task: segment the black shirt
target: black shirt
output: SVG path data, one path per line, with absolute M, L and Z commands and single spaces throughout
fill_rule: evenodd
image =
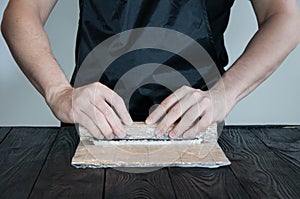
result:
M 71 83 L 74 84 L 79 69 L 84 60 L 93 49 L 102 42 L 112 36 L 124 31 L 136 28 L 147 27 L 160 27 L 178 31 L 194 39 L 204 47 L 216 64 L 221 74 L 224 74 L 224 67 L 228 62 L 228 58 L 224 43 L 224 32 L 228 24 L 231 7 L 234 1 L 232 0 L 129 0 L 115 0 L 111 1 L 105 0 L 80 0 L 80 18 L 77 38 L 76 51 L 76 66 Z M 123 70 L 125 66 L 132 67 L 149 62 L 154 62 L 172 66 L 176 68 L 182 69 L 183 73 L 189 73 L 184 67 L 188 68 L 188 64 L 178 56 L 173 54 L 155 49 L 145 49 L 129 53 L 110 65 L 107 71 L 107 76 L 99 78 L 99 81 L 113 89 L 117 80 L 121 76 L 116 73 Z M 172 92 L 160 85 L 147 85 L 133 94 L 133 100 L 131 100 L 129 110 L 134 120 L 143 120 L 148 114 L 148 110 L 153 104 L 157 104 Z M 190 78 L 195 82 L 192 86 L 205 90 L 208 86 L 200 78 L 196 81 L 192 71 L 190 71 Z

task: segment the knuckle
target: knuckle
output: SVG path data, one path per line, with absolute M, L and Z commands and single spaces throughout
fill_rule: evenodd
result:
M 203 93 L 205 92 L 200 89 L 193 89 L 196 91 L 202 94 Z
M 96 110 L 94 112 L 94 118 L 95 116 L 94 120 L 97 122 L 101 122 L 103 120 L 103 116 L 102 113 Z
M 111 125 L 111 126 L 113 130 L 113 132 L 117 133 L 123 130 L 119 127 L 119 125 L 115 123 L 114 123 L 112 124 Z
M 110 108 L 106 107 L 108 106 L 103 106 L 101 110 L 101 111 L 103 114 L 103 115 L 107 116 L 111 116 L 112 113 L 111 112 Z
M 106 86 L 105 85 L 100 83 L 101 82 L 96 82 L 94 83 L 93 84 L 93 91 L 97 91 L 98 94 L 102 95 L 108 93 L 109 93 L 110 89 Z
M 198 90 L 194 90 L 191 95 L 192 95 L 192 97 L 198 101 L 202 96 L 202 95 Z
M 177 105 L 171 109 L 170 112 L 171 114 L 175 115 L 175 116 L 183 114 L 182 113 L 182 108 L 179 106 Z
M 182 132 L 186 125 L 184 123 L 180 122 L 175 126 L 175 129 L 174 127 L 173 131 L 178 132 Z
M 107 100 L 109 104 L 114 104 L 119 103 L 120 100 L 118 94 L 117 94 L 112 90 L 108 89 L 104 94 L 105 95 L 105 99 Z
M 167 132 L 168 128 L 167 124 L 163 124 L 160 129 L 161 129 L 161 133 L 165 134 Z
M 168 101 L 165 100 L 161 102 L 160 107 L 165 111 L 168 107 Z
M 184 85 L 180 87 L 182 88 L 180 89 L 185 90 L 189 90 L 191 88 L 188 86 Z
M 161 123 L 156 127 L 161 130 L 161 133 L 166 133 L 167 129 L 168 131 L 169 125 L 168 126 L 169 123 L 169 119 L 168 118 L 164 118 Z
M 174 101 L 179 101 L 181 97 L 180 96 L 178 93 L 172 93 L 169 99 L 168 100 L 170 101 L 174 100 L 172 101 L 176 100 Z M 172 99 L 172 100 L 171 100 L 171 99 Z
M 122 125 L 120 120 L 118 116 L 112 112 L 106 116 L 112 128 L 114 127 L 118 127 Z
M 204 98 L 203 96 L 202 103 L 208 106 L 211 104 L 211 99 L 209 97 L 205 96 Z
M 85 90 L 90 92 L 91 90 L 96 91 L 98 91 L 100 89 L 101 91 L 101 84 L 99 82 L 95 82 L 83 88 L 85 89 Z
M 91 84 L 92 86 L 98 88 L 96 87 L 101 87 L 103 85 L 99 82 L 95 82 Z
M 115 101 L 115 103 L 120 104 L 124 103 L 122 98 L 117 94 L 114 92 L 112 93 L 114 93 L 113 96 L 113 101 Z
M 194 121 L 195 118 L 190 114 L 185 114 L 183 118 L 182 117 L 182 122 L 184 122 L 185 123 Z

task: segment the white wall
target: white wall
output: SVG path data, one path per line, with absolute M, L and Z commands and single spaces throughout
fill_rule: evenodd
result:
M 229 124 L 300 124 L 300 108 L 299 104 L 300 100 L 300 57 L 300 45 L 298 45 L 296 49 L 291 53 L 277 71 L 253 92 L 238 104 L 230 114 L 226 121 Z M 232 13 L 231 22 L 226 32 L 227 48 L 229 52 L 231 64 L 239 56 L 247 43 L 256 30 L 256 24 L 254 14 L 251 7 L 250 1 L 244 0 L 236 0 Z M 300 5 L 300 0 L 298 0 L 298 5 Z M 277 51 L 281 49 L 273 49 Z
M 227 119 L 227 124 L 300 124 L 300 108 L 298 104 L 300 101 L 300 90 L 299 86 L 300 62 L 299 56 L 300 50 L 300 46 L 298 46 L 271 78 L 270 78 L 250 95 L 236 106 Z M 5 43 L 1 35 L 0 37 L 0 126 L 20 125 L 41 126 L 46 126 L 59 125 L 59 123 L 53 116 L 50 110 L 45 103 L 43 98 L 38 94 L 21 72 L 13 60 Z M 49 35 L 54 53 L 57 59 L 63 68 L 69 79 L 74 66 L 74 54 L 75 38 L 77 29 L 78 9 L 77 1 L 59 1 L 45 26 Z M 250 3 L 246 0 L 237 0 L 234 6 L 228 31 L 226 32 L 227 46 L 229 52 L 231 64 L 237 58 L 244 48 L 247 42 L 256 29 L 256 25 Z M 0 19 L 2 19 L 3 12 L 8 0 L 0 0 Z
M 24 76 L 13 60 L 1 34 L 0 39 L 0 66 L 1 70 L 0 75 L 0 126 L 8 125 L 6 126 L 15 125 L 46 126 L 59 125 L 58 120 L 53 116 L 51 111 L 47 106 L 44 100 Z M 63 68 L 66 74 L 70 79 L 74 66 L 74 50 L 78 16 L 78 8 L 77 1 L 59 1 L 58 2 L 46 25 L 46 29 L 52 44 L 52 48 L 58 61 Z M 7 4 L 8 0 L 0 0 L 0 15 L 2 20 L 3 11 Z

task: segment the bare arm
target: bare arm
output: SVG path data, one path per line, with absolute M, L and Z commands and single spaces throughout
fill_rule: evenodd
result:
M 259 29 L 250 42 L 242 55 L 225 74 L 222 79 L 224 83 L 228 100 L 227 101 L 228 105 L 227 112 L 228 113 L 236 103 L 246 96 L 274 72 L 290 52 L 296 47 L 300 40 L 300 15 L 297 0 L 290 0 L 286 1 L 282 0 L 251 0 L 257 17 Z
M 64 74 L 53 56 L 48 38 L 44 30 L 43 26 L 47 19 L 57 0 L 37 0 L 33 1 L 19 0 L 11 0 L 8 5 L 5 11 L 1 27 L 4 38 L 5 38 L 16 61 L 22 70 L 31 82 L 43 96 L 47 99 L 51 96 L 51 89 L 62 87 L 63 84 L 66 88 L 70 86 Z
M 31 82 L 45 98 L 52 111 L 59 120 L 68 123 L 80 123 L 91 131 L 94 136 L 99 138 L 104 136 L 107 138 L 113 138 L 115 134 L 121 137 L 125 136 L 125 132 L 124 127 L 121 122 L 122 121 L 126 124 L 131 124 L 132 121 L 123 101 L 116 93 L 100 83 L 96 83 L 79 88 L 73 89 L 64 74 L 54 57 L 52 53 L 48 38 L 43 27 L 51 11 L 58 0 L 10 0 L 4 14 L 1 29 L 13 56 L 21 69 Z M 115 108 L 116 112 L 111 108 Z
M 146 123 L 152 123 L 157 122 L 161 117 L 163 118 L 156 130 L 156 134 L 161 134 L 167 130 L 175 121 L 181 117 L 181 120 L 171 132 L 170 136 L 174 138 L 182 134 L 186 137 L 194 137 L 200 131 L 205 129 L 210 123 L 222 121 L 235 105 L 252 91 L 274 72 L 287 55 L 296 47 L 300 40 L 300 15 L 297 0 L 251 0 L 257 17 L 259 29 L 250 42 L 244 52 L 240 57 L 216 84 L 213 88 L 208 91 L 204 91 L 187 87 L 180 88 L 162 102 L 160 106 L 147 118 Z M 225 88 L 225 97 L 223 92 L 222 92 Z M 194 125 L 191 129 L 187 127 Z

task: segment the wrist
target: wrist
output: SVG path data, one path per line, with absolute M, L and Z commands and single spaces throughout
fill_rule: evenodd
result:
M 228 85 L 228 82 L 225 82 L 223 78 L 221 78 L 210 90 L 210 91 L 214 97 L 215 96 L 219 99 L 215 99 L 221 104 L 219 105 L 223 107 L 223 109 L 225 116 L 225 118 L 237 103 L 238 101 L 238 96 L 236 90 L 232 87 Z
M 54 100 L 55 102 L 57 97 L 62 95 L 62 94 L 71 90 L 73 90 L 73 87 L 67 82 L 68 83 L 63 83 L 56 85 L 52 85 L 48 87 L 45 91 L 45 96 L 44 96 L 46 101 L 49 105 L 53 104 Z

